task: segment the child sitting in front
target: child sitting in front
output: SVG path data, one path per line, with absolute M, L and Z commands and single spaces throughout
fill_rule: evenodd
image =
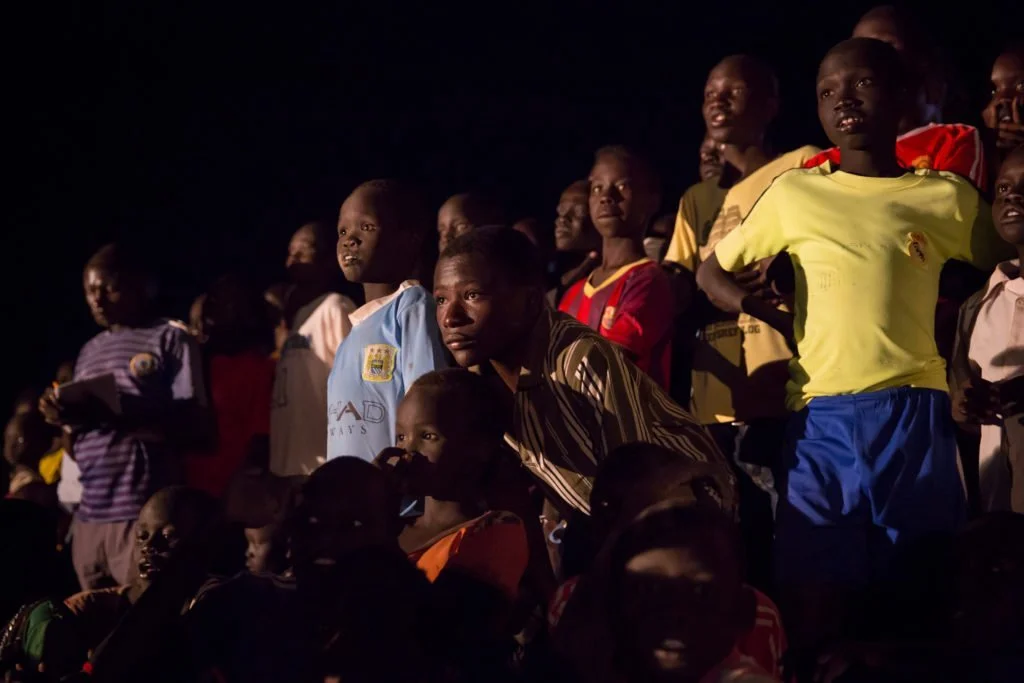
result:
M 424 513 L 403 530 L 398 543 L 432 582 L 438 579 L 446 570 L 455 569 L 501 591 L 510 598 L 515 596 L 529 557 L 523 522 L 510 513 L 488 509 L 485 498 L 489 474 L 502 442 L 503 423 L 486 380 L 463 369 L 450 369 L 426 374 L 415 382 L 398 407 L 396 448 L 384 450 L 377 460 L 390 470 L 406 494 L 424 497 Z

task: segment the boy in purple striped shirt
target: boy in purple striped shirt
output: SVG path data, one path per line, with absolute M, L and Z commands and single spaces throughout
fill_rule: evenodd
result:
M 181 450 L 202 448 L 210 431 L 199 351 L 183 324 L 154 317 L 150 308 L 155 285 L 136 255 L 128 252 L 122 244 L 104 246 L 88 262 L 84 270 L 85 298 L 95 321 L 106 329 L 83 346 L 75 365 L 74 382 L 113 375 L 119 406 L 115 408 L 96 398 L 73 397 L 58 390 L 49 390 L 40 401 L 40 409 L 50 422 L 61 426 L 71 434 L 75 459 L 81 471 L 82 498 L 73 523 L 72 559 L 83 590 L 99 588 L 112 582 L 123 585 L 131 580 L 135 522 L 144 503 L 154 492 L 181 480 Z

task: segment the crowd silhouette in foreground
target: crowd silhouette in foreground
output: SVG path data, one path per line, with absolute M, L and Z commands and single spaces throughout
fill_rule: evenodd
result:
M 52 387 L 21 397 L 5 429 L 0 670 L 9 681 L 442 683 L 512 681 L 603 683 L 1020 681 L 1024 669 L 1024 46 L 1011 44 L 995 59 L 982 127 L 941 122 L 944 91 L 938 48 L 912 16 L 879 6 L 821 59 L 815 92 L 820 123 L 834 148 L 771 149 L 766 134 L 780 106 L 776 75 L 750 54 L 726 56 L 708 74 L 701 104 L 705 125 L 693 184 L 666 216 L 658 169 L 630 147 L 598 149 L 587 178 L 568 180 L 550 218 L 518 220 L 488 196 L 456 193 L 434 213 L 415 187 L 396 179 L 369 180 L 340 198 L 337 225 L 303 224 L 287 243 L 288 280 L 263 291 L 244 275 L 226 273 L 197 298 L 185 323 L 157 315 L 158 284 L 143 252 L 127 241 L 100 247 L 82 268 L 85 302 L 102 331 L 55 372 Z

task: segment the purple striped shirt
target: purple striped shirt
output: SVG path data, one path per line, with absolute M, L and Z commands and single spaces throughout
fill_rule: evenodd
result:
M 131 396 L 145 414 L 157 414 L 175 400 L 195 399 L 205 404 L 200 356 L 196 345 L 181 323 L 159 320 L 150 326 L 101 332 L 83 347 L 77 360 L 74 375 L 76 381 L 113 373 L 120 396 Z M 81 471 L 82 499 L 76 514 L 84 521 L 107 522 L 135 520 L 147 499 L 158 490 L 181 480 L 181 461 L 163 444 L 143 441 L 117 429 L 101 428 L 79 432 L 74 443 L 74 457 Z

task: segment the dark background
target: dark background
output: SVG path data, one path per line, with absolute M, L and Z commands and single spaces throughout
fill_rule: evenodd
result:
M 421 181 L 437 204 L 454 192 L 475 188 L 502 196 L 518 217 L 532 215 L 549 222 L 562 187 L 586 175 L 595 148 L 615 141 L 639 145 L 655 158 L 664 176 L 667 211 L 696 176 L 697 150 L 703 132 L 699 104 L 706 71 L 725 55 L 743 50 L 766 57 L 780 72 L 784 106 L 772 138 L 777 150 L 825 142 L 814 111 L 813 82 L 819 60 L 830 46 L 848 35 L 859 16 L 875 3 L 564 3 L 331 3 L 329 8 L 278 2 L 272 7 L 213 2 L 188 10 L 171 3 L 35 3 L 8 18 L 7 191 L 3 237 L 6 350 L 0 398 L 9 401 L 23 386 L 48 382 L 56 366 L 95 332 L 81 296 L 81 265 L 98 246 L 122 235 L 143 239 L 161 267 L 171 315 L 186 317 L 188 302 L 217 274 L 242 266 L 257 272 L 268 282 L 281 279 L 287 242 L 293 229 L 311 218 L 333 219 L 342 200 L 358 182 L 376 176 L 405 176 Z M 909 3 L 941 42 L 953 72 L 954 96 L 946 119 L 977 123 L 993 56 L 1024 24 L 1017 2 Z

